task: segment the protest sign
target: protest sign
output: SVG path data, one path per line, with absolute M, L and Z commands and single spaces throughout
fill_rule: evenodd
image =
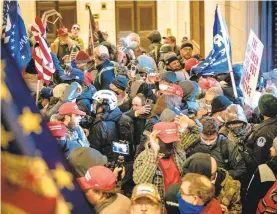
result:
M 254 107 L 255 103 L 254 104 L 255 99 L 254 98 L 258 79 L 262 55 L 264 46 L 262 43 L 252 30 L 250 30 L 250 32 L 247 44 L 244 63 L 243 66 L 242 77 L 240 85 L 241 88 L 243 93 L 245 103 L 251 107 Z

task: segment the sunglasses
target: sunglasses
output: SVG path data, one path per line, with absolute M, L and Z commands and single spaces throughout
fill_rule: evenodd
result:
M 79 30 L 81 29 L 77 26 L 73 26 L 75 27 L 73 27 L 71 28 L 75 30 Z

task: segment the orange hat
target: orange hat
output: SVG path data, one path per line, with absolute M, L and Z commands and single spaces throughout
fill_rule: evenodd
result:
M 58 29 L 57 32 L 58 35 L 68 35 L 68 29 L 64 27 L 62 27 Z
M 67 102 L 67 103 L 62 104 L 59 109 L 59 114 L 61 115 L 74 114 L 83 116 L 87 114 L 86 113 L 78 109 L 78 107 L 76 103 L 71 102 Z
M 160 130 L 161 132 L 157 135 L 159 139 L 166 143 L 166 144 L 175 142 L 179 141 L 178 131 L 177 126 L 175 123 L 169 122 L 159 122 L 153 126 L 153 131 L 156 130 Z

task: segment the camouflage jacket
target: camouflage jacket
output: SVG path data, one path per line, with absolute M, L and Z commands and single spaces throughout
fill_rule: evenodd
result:
M 139 154 L 134 163 L 134 166 L 133 179 L 136 184 L 146 183 L 150 183 L 156 185 L 158 189 L 162 201 L 163 209 L 164 211 L 164 205 L 165 201 L 164 199 L 165 195 L 164 186 L 164 181 L 162 171 L 158 165 L 158 160 L 164 156 L 160 153 L 158 156 L 158 159 L 155 159 L 154 151 L 153 149 L 149 147 L 149 142 L 147 142 L 145 147 L 146 147 L 144 151 Z M 175 147 L 173 157 L 174 155 L 174 161 L 179 171 L 181 178 L 183 175 L 183 167 L 186 159 L 185 157 L 185 153 L 176 148 Z
M 220 183 L 221 189 L 219 195 L 216 197 L 220 204 L 224 205 L 228 208 L 229 214 L 241 214 L 242 212 L 242 207 L 240 195 L 240 183 L 238 180 L 234 180 L 225 169 L 219 168 L 218 171 L 225 173 L 225 177 L 221 184 Z

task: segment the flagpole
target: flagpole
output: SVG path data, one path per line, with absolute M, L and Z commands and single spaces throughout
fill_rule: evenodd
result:
M 39 87 L 40 89 L 39 85 L 40 87 L 40 81 L 42 80 L 38 80 L 37 82 L 37 86 L 36 97 L 36 105 L 38 105 L 39 93 Z
M 226 31 L 225 27 L 223 23 L 221 11 L 219 6 L 217 4 L 218 9 L 220 25 L 223 27 L 221 27 L 222 31 L 223 39 L 226 50 L 226 54 L 228 63 L 228 71 L 229 69 L 232 84 L 233 92 L 236 99 L 238 97 L 236 87 L 234 76 L 234 75 L 231 62 L 229 48 L 227 51 L 227 47 L 230 47 L 227 45 L 226 38 Z

